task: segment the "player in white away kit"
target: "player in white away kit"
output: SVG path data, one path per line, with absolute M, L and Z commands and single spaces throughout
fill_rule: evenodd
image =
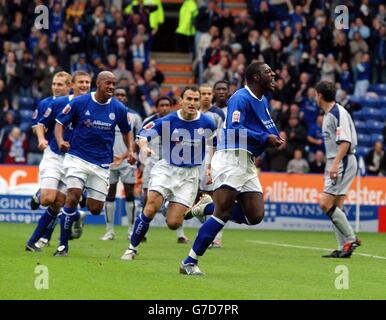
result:
M 105 205 L 106 234 L 100 239 L 104 241 L 115 239 L 114 224 L 114 220 L 116 208 L 116 200 L 117 184 L 120 178 L 123 185 L 125 194 L 125 207 L 128 220 L 128 234 L 130 235 L 131 230 L 135 217 L 135 207 L 134 186 L 136 182 L 136 173 L 137 165 L 128 163 L 127 159 L 122 159 L 122 163 L 116 166 L 112 166 L 110 170 L 110 186 Z M 116 128 L 114 146 L 114 158 L 122 157 L 127 148 L 123 140 L 122 134 L 117 126 Z M 142 129 L 142 120 L 139 114 L 135 111 L 127 107 L 129 114 L 133 135 L 134 137 Z M 127 94 L 124 88 L 116 88 L 114 94 L 115 98 L 127 106 Z
M 160 135 L 162 147 L 162 159 L 157 162 L 151 172 L 147 202 L 143 212 L 136 219 L 130 245 L 121 258 L 123 260 L 133 260 L 137 253 L 138 247 L 146 233 L 152 220 L 164 202 L 168 199 L 169 203 L 166 221 L 169 228 L 174 230 L 182 225 L 186 211 L 194 203 L 198 189 L 199 177 L 199 168 L 203 161 L 206 146 L 216 146 L 216 126 L 212 119 L 198 111 L 200 94 L 196 88 L 188 87 L 182 91 L 181 109 L 146 125 L 139 135 L 138 144 L 142 153 L 147 154 L 153 152 L 147 147 L 148 141 Z
M 38 223 L 32 235 L 26 244 L 26 251 L 41 251 L 41 244 L 37 244 L 38 240 L 40 239 L 50 226 L 54 226 L 58 214 L 64 203 L 65 195 L 65 185 L 62 180 L 63 176 L 63 172 L 61 167 L 62 157 L 53 152 L 48 146 L 51 140 L 55 141 L 53 131 L 54 125 L 50 128 L 46 127 L 48 132 L 45 132 L 45 127 L 40 124 L 41 120 L 50 116 L 52 112 L 51 103 L 59 97 L 67 96 L 71 88 L 71 75 L 65 72 L 59 72 L 54 75 L 51 86 L 53 96 L 44 99 L 39 103 L 38 107 L 34 112 L 32 119 L 33 132 L 37 135 L 38 141 L 38 146 L 40 150 L 44 151 L 43 157 L 39 166 L 40 184 L 40 190 L 34 197 L 31 202 L 31 208 L 36 209 L 41 205 L 48 207 Z M 32 203 L 36 203 L 35 208 Z
M 60 221 L 61 225 L 60 244 L 54 256 L 68 256 L 68 241 L 70 237 L 72 224 L 80 218 L 77 208 L 84 187 L 88 192 L 87 207 L 92 214 L 99 215 L 103 208 L 109 186 L 109 168 L 113 163 L 113 149 L 115 134 L 115 127 L 118 125 L 124 137 L 124 141 L 128 148 L 128 157 L 130 164 L 135 161 L 130 140 L 130 127 L 128 111 L 124 105 L 113 97 L 116 83 L 116 78 L 112 72 L 104 71 L 98 74 L 96 83 L 97 87 L 96 92 L 80 96 L 71 101 L 56 118 L 55 136 L 60 150 L 68 150 L 63 163 L 66 173 L 67 194 Z M 73 135 L 70 142 L 64 140 L 63 131 L 71 122 L 73 127 Z
M 347 258 L 351 256 L 356 247 L 361 246 L 361 241 L 356 237 L 352 228 L 343 210 L 345 196 L 357 172 L 357 160 L 355 156 L 355 149 L 357 145 L 357 136 L 353 121 L 345 108 L 335 102 L 335 97 L 336 93 L 334 84 L 327 81 L 322 81 L 316 85 L 317 97 L 317 102 L 320 107 L 325 113 L 323 121 L 323 133 L 327 160 L 324 179 L 324 190 L 321 196 L 320 205 L 322 209 L 332 221 L 337 240 L 340 248 L 322 257 L 331 258 Z

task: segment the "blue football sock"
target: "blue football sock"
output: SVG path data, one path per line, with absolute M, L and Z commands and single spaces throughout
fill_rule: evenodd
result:
M 35 193 L 35 196 L 38 200 L 40 204 L 40 201 L 41 189 L 40 189 Z
M 46 228 L 41 238 L 48 239 L 46 240 L 50 241 L 54 230 L 59 220 L 60 219 L 56 216 L 58 215 L 54 215 L 55 219 L 50 222 Z
M 47 208 L 46 210 L 39 220 L 35 229 L 31 237 L 28 241 L 28 245 L 32 245 L 35 243 L 39 240 L 49 224 L 57 218 L 53 214 L 53 213 L 50 208 Z
M 235 202 L 232 208 L 231 216 L 230 220 L 231 220 L 236 223 L 241 224 L 250 224 L 246 218 L 242 209 L 241 205 L 237 202 Z M 214 202 L 212 202 L 207 205 L 204 209 L 204 215 L 213 215 L 215 207 Z
M 224 227 L 225 223 L 218 218 L 211 216 L 200 228 L 197 236 L 193 245 L 192 251 L 189 255 L 184 261 L 184 263 L 197 263 L 198 257 L 203 255 L 208 247 L 213 241 L 220 230 Z
M 71 229 L 74 222 L 78 220 L 80 216 L 79 212 L 75 209 L 65 207 L 62 209 L 62 213 L 60 217 L 61 232 L 60 233 L 60 246 L 65 246 L 66 250 L 68 250 L 68 242 L 71 236 Z
M 140 213 L 142 214 L 138 215 L 135 222 L 133 231 L 131 237 L 131 242 L 130 246 L 134 248 L 138 247 L 142 240 L 146 234 L 149 228 L 149 225 L 152 220 L 152 219 L 145 216 L 144 213 Z
M 236 223 L 241 224 L 245 224 L 250 225 L 250 224 L 245 215 L 240 204 L 237 202 L 235 202 L 232 208 L 231 216 L 230 220 Z
M 212 215 L 214 212 L 215 206 L 213 201 L 212 203 L 210 203 L 207 205 L 206 206 L 204 209 L 204 215 Z

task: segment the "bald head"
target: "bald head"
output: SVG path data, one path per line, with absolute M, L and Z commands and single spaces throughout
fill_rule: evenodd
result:
M 104 103 L 114 95 L 114 92 L 116 84 L 116 78 L 114 74 L 112 72 L 108 71 L 103 71 L 98 74 L 96 82 L 97 87 L 96 96 L 98 102 L 103 103 Z
M 112 72 L 108 71 L 103 71 L 99 73 L 97 77 L 97 82 L 104 81 L 112 79 L 116 80 L 116 78 L 114 74 Z

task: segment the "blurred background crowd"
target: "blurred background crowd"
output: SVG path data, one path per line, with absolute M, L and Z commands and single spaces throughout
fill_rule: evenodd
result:
M 265 60 L 277 74 L 277 89 L 270 97 L 272 116 L 288 142 L 286 150 L 269 150 L 257 164 L 262 170 L 299 173 L 308 172 L 321 173 L 324 169 L 324 152 L 321 126 L 323 118 L 315 101 L 315 84 L 321 80 L 329 80 L 337 84 L 337 101 L 350 111 L 355 121 L 359 138 L 358 154 L 364 158 L 368 175 L 386 175 L 386 157 L 383 143 L 386 139 L 386 4 L 377 0 L 268 0 L 233 1 L 245 4 L 246 10 L 232 11 L 226 4 L 232 1 L 175 1 L 179 11 L 175 29 L 168 31 L 169 37 L 158 31 L 165 21 L 164 2 L 159 0 L 132 1 L 120 0 L 64 0 L 60 1 L 24 0 L 0 0 L 0 141 L 2 146 L 0 163 L 38 164 L 41 157 L 35 138 L 31 133 L 30 118 L 39 100 L 51 95 L 51 83 L 54 73 L 63 70 L 70 72 L 85 70 L 94 77 L 102 70 L 112 71 L 118 79 L 117 86 L 127 90 L 128 105 L 144 118 L 155 112 L 154 103 L 161 94 L 168 94 L 178 103 L 178 87 L 164 88 L 165 77 L 152 56 L 157 43 L 164 42 L 171 52 L 189 52 L 196 84 L 207 83 L 212 85 L 221 80 L 229 81 L 229 95 L 242 86 L 245 67 L 254 60 Z M 35 8 L 45 4 L 49 9 L 49 30 L 37 30 Z M 339 29 L 334 23 L 338 15 L 335 11 L 336 5 L 345 5 L 348 9 L 348 29 Z

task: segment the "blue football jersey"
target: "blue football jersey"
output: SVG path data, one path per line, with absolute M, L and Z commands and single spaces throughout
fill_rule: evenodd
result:
M 218 149 L 228 149 L 232 150 L 237 149 L 242 149 L 247 151 L 254 156 L 258 156 L 263 153 L 268 146 L 267 141 L 269 133 L 278 136 L 280 135 L 269 113 L 269 103 L 264 95 L 260 101 L 247 86 L 236 91 L 231 97 L 228 102 L 228 111 Z
M 32 116 L 32 120 L 31 122 L 33 127 L 37 126 L 40 119 L 46 112 L 50 105 L 52 101 L 54 101 L 56 98 L 52 96 L 50 96 L 40 101 L 37 107 L 34 111 Z
M 123 134 L 127 134 L 131 129 L 129 117 L 127 109 L 121 102 L 114 98 L 109 99 L 105 104 L 98 103 L 95 98 L 95 92 L 76 97 L 65 106 L 60 114 L 57 116 L 56 121 L 66 127 L 72 122 L 73 134 L 71 139 L 69 153 L 86 161 L 107 169 L 113 160 L 113 148 L 115 136 L 115 127 L 118 126 Z
M 181 167 L 192 167 L 201 165 L 204 158 L 206 145 L 217 146 L 216 129 L 216 125 L 211 117 L 198 112 L 196 119 L 192 120 L 184 120 L 181 115 L 181 110 L 171 113 L 164 117 L 148 122 L 140 132 L 139 137 L 146 138 L 150 141 L 153 138 L 160 136 L 162 148 L 162 157 L 170 164 Z
M 56 140 L 54 136 L 54 131 L 56 123 L 55 118 L 61 113 L 64 108 L 72 99 L 73 95 L 69 96 L 65 96 L 59 97 L 52 101 L 46 110 L 46 111 L 39 120 L 38 123 L 43 125 L 47 130 L 45 135 L 48 142 L 51 150 L 57 154 L 64 154 L 59 148 L 57 144 Z M 65 128 L 64 135 L 64 141 L 71 141 L 73 130 L 71 124 Z

